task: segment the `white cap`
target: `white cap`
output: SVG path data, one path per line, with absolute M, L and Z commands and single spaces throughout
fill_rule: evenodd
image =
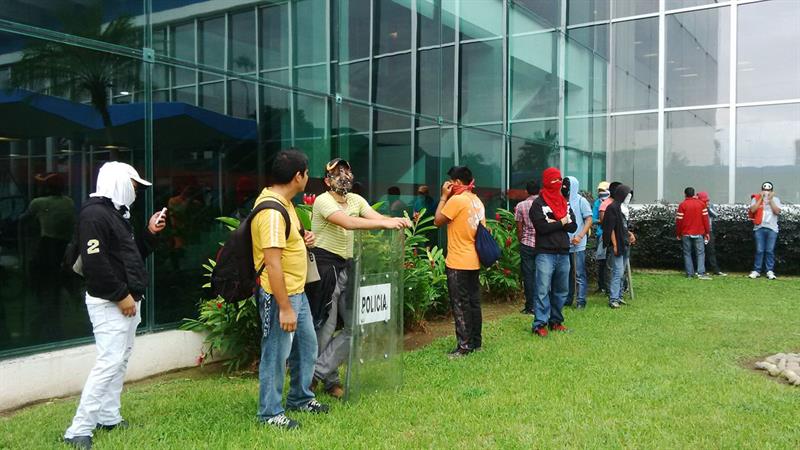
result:
M 141 178 L 135 168 L 127 164 L 123 163 L 118 163 L 125 167 L 124 169 L 131 179 L 142 185 L 151 187 L 152 183 Z

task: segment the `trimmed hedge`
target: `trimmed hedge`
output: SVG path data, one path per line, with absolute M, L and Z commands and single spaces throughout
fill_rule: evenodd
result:
M 637 237 L 637 244 L 632 247 L 631 263 L 635 267 L 683 270 L 683 261 L 681 245 L 675 234 L 675 216 L 678 205 L 668 205 L 654 204 L 631 210 L 631 225 Z M 749 272 L 752 268 L 755 249 L 752 224 L 748 219 L 746 205 L 715 205 L 719 216 L 713 223 L 713 230 L 716 240 L 717 259 L 721 270 L 730 271 Z M 781 274 L 800 274 L 800 246 L 796 240 L 800 233 L 800 211 L 796 208 L 784 207 L 779 220 L 780 230 L 775 250 L 776 258 L 776 273 Z

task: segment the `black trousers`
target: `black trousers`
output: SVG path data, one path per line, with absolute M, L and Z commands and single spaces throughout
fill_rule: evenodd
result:
M 705 258 L 707 271 L 715 274 L 720 272 L 720 269 L 717 260 L 716 256 L 715 241 L 714 233 L 711 231 L 709 241 L 705 247 Z
M 482 316 L 480 302 L 479 270 L 460 270 L 447 268 L 446 271 L 450 301 L 454 320 L 458 349 L 463 352 L 471 351 L 481 347 L 482 343 L 481 333 L 482 325 Z

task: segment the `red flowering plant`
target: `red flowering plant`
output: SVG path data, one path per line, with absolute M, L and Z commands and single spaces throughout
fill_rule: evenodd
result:
M 521 290 L 519 242 L 517 236 L 515 218 L 513 212 L 498 207 L 494 219 L 487 219 L 487 227 L 497 242 L 501 250 L 501 258 L 492 267 L 480 269 L 480 282 L 485 291 L 496 298 L 513 299 Z

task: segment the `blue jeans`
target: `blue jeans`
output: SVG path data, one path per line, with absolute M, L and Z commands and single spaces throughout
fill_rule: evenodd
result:
M 525 302 L 525 309 L 529 311 L 534 311 L 536 298 L 536 269 L 535 256 L 536 256 L 534 248 L 528 246 L 520 243 L 520 252 L 521 272 L 524 290 Z
M 624 253 L 618 256 L 614 256 L 613 252 L 608 252 L 607 265 L 609 265 L 611 269 L 611 277 L 609 287 L 609 303 L 618 301 L 622 298 L 623 292 L 623 277 L 625 272 L 626 260 L 626 256 Z
M 258 417 L 262 422 L 285 411 L 281 404 L 287 359 L 290 372 L 290 386 L 286 403 L 287 408 L 298 408 L 304 406 L 314 399 L 314 393 L 310 390 L 317 354 L 317 341 L 307 297 L 304 293 L 289 296 L 289 300 L 297 318 L 297 327 L 294 333 L 285 332 L 280 326 L 278 304 L 274 297 L 259 287 L 258 294 L 258 303 L 262 326 L 261 355 L 259 370 L 259 396 Z
M 571 253 L 572 262 L 575 264 L 571 265 L 568 297 L 566 303 L 570 305 L 573 303 L 576 292 L 574 292 L 577 284 L 577 305 L 585 305 L 588 283 L 585 264 L 586 254 L 585 250 Z M 574 284 L 572 281 L 572 276 L 574 276 Z
M 536 265 L 536 292 L 535 315 L 532 328 L 539 328 L 549 324 L 561 324 L 564 320 L 562 313 L 562 309 L 568 295 L 569 273 L 570 267 L 569 254 L 557 254 L 541 253 L 536 255 L 535 261 Z
M 690 236 L 684 235 L 682 238 L 682 246 L 686 275 L 690 277 L 695 274 L 692 255 L 692 247 L 697 256 L 697 273 L 700 275 L 705 275 L 705 251 L 704 236 Z
M 766 255 L 766 271 L 773 271 L 775 259 L 774 250 L 777 241 L 778 233 L 768 228 L 762 227 L 755 230 L 754 233 L 756 248 L 754 266 L 753 270 L 760 273 Z

